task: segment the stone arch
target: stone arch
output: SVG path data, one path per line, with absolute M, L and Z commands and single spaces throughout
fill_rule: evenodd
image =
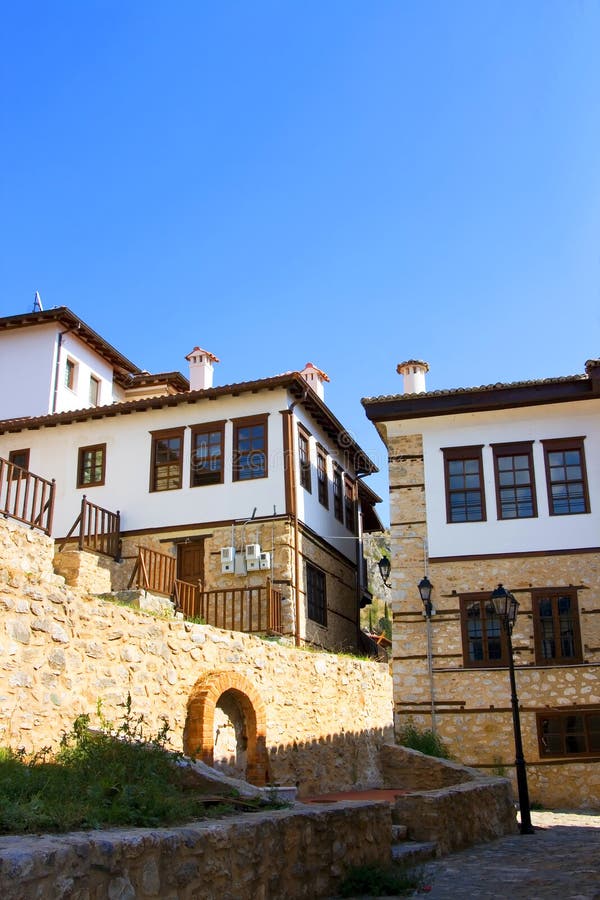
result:
M 205 676 L 196 683 L 189 698 L 183 740 L 186 755 L 200 759 L 211 767 L 214 763 L 214 737 L 215 711 L 220 698 L 226 693 L 235 700 L 245 719 L 246 753 L 247 757 L 246 780 L 255 785 L 263 785 L 269 780 L 268 771 L 268 760 L 266 748 L 266 708 L 258 692 L 248 679 L 234 672 L 220 671 Z

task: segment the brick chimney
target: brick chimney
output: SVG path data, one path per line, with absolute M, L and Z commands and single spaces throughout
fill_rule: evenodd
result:
M 404 379 L 404 385 L 403 394 L 423 393 L 426 392 L 426 385 L 425 376 L 429 369 L 428 363 L 420 360 L 408 360 L 397 365 L 397 373 L 403 375 Z
M 190 391 L 210 389 L 213 385 L 214 363 L 220 360 L 211 353 L 196 346 L 185 358 L 189 363 L 189 371 Z

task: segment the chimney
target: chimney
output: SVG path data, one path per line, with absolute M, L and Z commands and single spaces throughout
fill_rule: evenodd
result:
M 426 392 L 426 387 L 425 376 L 429 369 L 428 363 L 420 360 L 410 360 L 398 364 L 397 369 L 398 374 L 404 375 L 404 394 L 413 394 Z
M 219 362 L 219 359 L 211 353 L 196 346 L 185 358 L 189 363 L 189 371 L 190 391 L 210 389 L 213 385 L 213 363 Z
M 324 399 L 324 382 L 329 382 L 330 380 L 326 373 L 316 367 L 310 362 L 308 362 L 303 370 L 300 372 L 301 376 L 322 400 Z

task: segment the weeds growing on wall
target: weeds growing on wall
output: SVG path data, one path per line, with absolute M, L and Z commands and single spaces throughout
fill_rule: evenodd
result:
M 166 750 L 169 727 L 166 719 L 156 734 L 147 736 L 143 716 L 134 716 L 128 694 L 120 723 L 116 725 L 108 721 L 98 708 L 99 730 L 90 730 L 90 715 L 78 716 L 71 729 L 61 740 L 59 749 L 53 755 L 48 747 L 28 758 L 22 751 L 0 748 L 0 833 L 58 832 L 113 826 L 143 826 L 154 827 L 230 813 L 239 805 L 234 793 L 218 790 L 223 802 L 214 802 L 215 785 L 190 784 L 189 775 L 183 767 L 177 765 L 178 755 Z M 243 809 L 270 807 L 260 799 L 256 801 L 243 801 Z
M 419 751 L 429 756 L 447 759 L 452 758 L 448 749 L 440 737 L 431 730 L 427 729 L 423 730 L 418 729 L 412 722 L 408 722 L 401 730 L 398 736 L 398 740 L 400 744 L 411 749 Z

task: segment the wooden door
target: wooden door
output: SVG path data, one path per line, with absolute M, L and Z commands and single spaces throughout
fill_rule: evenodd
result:
M 179 580 L 193 584 L 197 587 L 198 583 L 204 584 L 204 540 L 200 540 L 187 543 L 178 544 L 177 576 Z

